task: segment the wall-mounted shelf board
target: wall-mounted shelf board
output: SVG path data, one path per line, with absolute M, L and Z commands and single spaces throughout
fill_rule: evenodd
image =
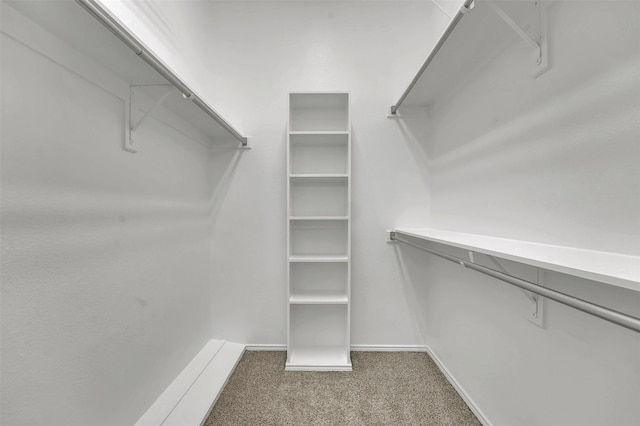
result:
M 558 272 L 640 292 L 640 257 L 621 254 L 545 244 L 455 232 L 433 229 L 395 229 L 397 234 L 446 245 L 493 256 L 541 268 L 550 271 Z
M 476 71 L 492 61 L 497 54 L 518 38 L 517 34 L 498 16 L 484 0 L 476 0 L 473 9 L 465 14 L 443 44 L 404 101 L 402 106 L 427 106 L 432 105 L 456 88 L 471 79 Z M 534 38 L 538 38 L 538 11 L 534 1 L 530 0 L 517 1 L 507 0 L 497 0 L 493 2 L 506 12 Z M 530 46 L 522 42 L 522 49 L 532 55 Z M 528 74 L 522 78 L 529 78 Z
M 346 174 L 292 174 L 288 177 L 293 178 L 346 178 L 349 176 Z
M 307 135 L 311 136 L 320 135 L 320 136 L 327 135 L 327 136 L 334 135 L 347 135 L 350 133 L 347 131 L 331 131 L 325 130 L 323 131 L 289 131 L 290 136 L 291 135 Z
M 348 220 L 348 216 L 292 216 L 288 218 L 292 221 L 318 220 Z
M 6 1 L 9 6 L 79 53 L 83 57 L 103 68 L 127 86 L 156 86 L 160 85 L 171 86 L 170 82 L 150 66 L 76 2 L 72 0 L 58 1 Z M 216 145 L 237 142 L 236 138 L 191 100 L 184 99 L 179 90 L 175 89 L 162 103 L 162 107 L 189 125 L 194 127 L 198 135 L 203 135 L 209 143 Z M 162 91 L 158 92 L 154 87 L 139 88 L 155 101 L 160 98 Z M 9 33 L 12 28 L 6 28 L 3 21 L 2 33 Z M 125 93 L 113 93 L 123 98 Z M 7 27 L 11 27 L 11 21 L 7 20 Z
M 289 303 L 292 304 L 348 304 L 348 296 L 345 294 L 340 294 L 318 291 L 314 292 L 308 292 L 297 294 L 292 293 L 290 296 Z
M 348 262 L 349 260 L 348 256 L 336 256 L 314 255 L 297 255 L 295 256 L 290 256 L 289 259 L 290 262 L 304 262 L 302 263 L 310 262 L 308 263 L 315 262 L 328 262 L 332 263 L 343 262 Z
M 342 347 L 326 348 L 308 347 L 310 348 L 296 348 L 291 354 L 286 367 L 287 371 L 338 371 L 342 370 L 347 371 L 351 371 L 351 365 L 348 357 Z

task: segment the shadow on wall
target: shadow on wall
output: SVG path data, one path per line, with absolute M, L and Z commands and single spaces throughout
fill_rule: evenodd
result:
M 210 198 L 208 202 L 208 208 L 210 225 L 213 226 L 215 222 L 236 171 L 239 161 L 246 149 L 231 147 L 217 147 L 211 150 L 211 163 L 209 169 L 209 178 Z
M 427 149 L 429 138 L 429 110 L 425 107 L 407 107 L 398 113 L 398 117 L 389 119 L 395 121 L 402 136 L 408 147 L 425 183 L 429 184 L 431 181 L 431 173 L 432 161 Z

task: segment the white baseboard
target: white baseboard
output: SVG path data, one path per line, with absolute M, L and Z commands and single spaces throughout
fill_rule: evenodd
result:
M 484 426 L 493 426 L 486 416 L 451 373 L 446 367 L 440 359 L 433 351 L 430 347 L 426 346 L 426 351 L 438 367 L 445 377 L 461 397 L 469 408 L 475 415 L 482 424 Z
M 360 351 L 383 352 L 428 352 L 428 348 L 423 345 L 351 345 L 351 351 Z M 287 351 L 287 345 L 281 344 L 250 344 L 246 345 L 246 351 Z
M 244 348 L 248 351 L 286 351 L 287 349 L 287 345 L 285 344 L 247 344 Z
M 235 367 L 244 350 L 244 346 L 220 340 L 210 340 L 203 348 L 189 363 L 140 418 L 134 426 L 184 425 L 197 426 L 202 423 L 213 406 L 218 396 Z
M 428 350 L 426 346 L 422 345 L 351 345 L 351 351 L 383 352 L 427 352 Z

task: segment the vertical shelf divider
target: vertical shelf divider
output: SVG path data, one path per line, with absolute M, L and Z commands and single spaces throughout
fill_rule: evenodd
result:
M 289 117 L 287 137 L 287 356 L 285 371 L 351 371 L 350 344 L 351 252 L 351 130 L 349 104 L 349 94 L 345 92 L 295 92 L 289 94 Z

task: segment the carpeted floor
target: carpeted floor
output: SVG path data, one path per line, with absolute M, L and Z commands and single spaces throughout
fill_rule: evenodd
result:
M 221 425 L 459 425 L 481 425 L 476 418 L 426 353 L 398 352 L 352 352 L 353 372 L 284 372 L 286 352 L 258 352 L 246 351 L 204 426 Z

